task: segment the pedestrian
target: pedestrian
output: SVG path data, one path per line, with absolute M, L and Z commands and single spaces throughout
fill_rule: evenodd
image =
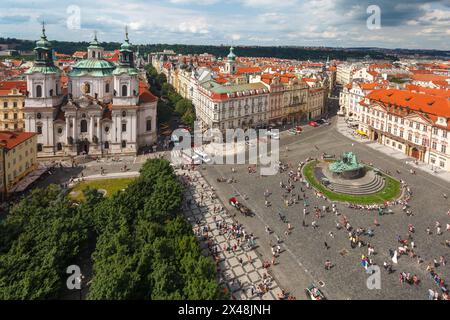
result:
M 326 260 L 325 263 L 325 270 L 330 270 L 332 266 L 332 264 L 330 260 Z
M 325 248 L 328 250 L 330 248 L 326 241 L 324 243 Z
M 441 266 L 445 267 L 444 266 L 446 265 L 446 261 L 444 257 L 445 256 L 440 256 L 440 262 Z

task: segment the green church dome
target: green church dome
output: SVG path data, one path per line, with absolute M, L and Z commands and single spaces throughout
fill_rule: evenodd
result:
M 72 70 L 68 75 L 72 77 L 89 76 L 103 76 L 112 75 L 113 70 L 117 67 L 115 64 L 106 60 L 96 59 L 86 59 L 78 62 L 74 65 Z

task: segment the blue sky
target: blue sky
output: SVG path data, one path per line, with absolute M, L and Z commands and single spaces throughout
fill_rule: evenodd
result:
M 40 34 L 40 22 L 45 19 L 48 39 L 65 40 L 90 40 L 96 29 L 100 41 L 122 41 L 124 26 L 129 25 L 131 42 L 138 44 L 147 43 L 171 43 L 204 44 L 328 46 L 339 47 L 366 46 L 437 49 L 450 50 L 450 0 L 433 1 L 405 0 L 209 0 L 127 0 L 58 0 L 1 0 L 0 5 L 0 36 L 27 39 L 37 39 Z M 378 5 L 381 11 L 381 29 L 369 30 L 365 24 L 369 15 L 366 11 L 369 5 Z M 79 10 L 80 29 L 77 29 L 76 14 Z

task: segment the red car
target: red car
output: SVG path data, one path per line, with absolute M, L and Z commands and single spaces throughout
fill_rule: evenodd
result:
M 311 121 L 310 123 L 309 121 L 309 126 L 314 127 L 318 127 L 319 126 L 317 122 L 313 121 Z

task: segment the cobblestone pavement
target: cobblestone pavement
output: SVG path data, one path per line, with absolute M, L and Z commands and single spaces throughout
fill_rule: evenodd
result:
M 303 290 L 309 283 L 323 284 L 322 289 L 330 299 L 427 299 L 428 289 L 438 289 L 426 271 L 426 267 L 441 256 L 449 259 L 449 249 L 444 242 L 450 238 L 450 233 L 444 230 L 450 219 L 447 213 L 450 203 L 442 194 L 450 192 L 450 185 L 437 177 L 421 171 L 412 176 L 405 167 L 405 160 L 389 157 L 364 143 L 358 143 L 339 134 L 334 126 L 317 128 L 299 136 L 283 138 L 280 159 L 285 163 L 292 163 L 295 169 L 297 164 L 309 157 L 318 157 L 323 152 L 339 155 L 345 151 L 354 151 L 363 162 L 372 163 L 377 167 L 392 172 L 397 179 L 405 180 L 414 193 L 409 205 L 414 215 L 408 217 L 399 206 L 393 207 L 393 213 L 381 216 L 372 211 L 348 209 L 344 204 L 337 204 L 340 215 L 336 216 L 331 212 L 318 219 L 314 215 L 314 206 L 331 205 L 328 201 L 316 198 L 312 190 L 306 190 L 308 199 L 307 216 L 303 217 L 304 200 L 294 205 L 286 206 L 282 199 L 283 191 L 279 188 L 280 181 L 287 182 L 287 173 L 263 177 L 256 173 L 251 175 L 247 171 L 247 165 L 229 165 L 205 166 L 204 176 L 217 191 L 218 196 L 224 200 L 232 196 L 238 196 L 239 200 L 255 212 L 256 216 L 251 218 L 238 216 L 238 220 L 259 238 L 259 252 L 265 257 L 270 256 L 270 243 L 274 241 L 274 234 L 281 238 L 284 251 L 273 270 L 280 286 L 291 292 L 298 298 L 304 297 Z M 384 261 L 390 261 L 389 249 L 398 249 L 397 237 L 408 238 L 408 224 L 414 225 L 416 231 L 412 235 L 416 246 L 415 251 L 422 259 L 422 263 L 417 263 L 417 258 L 402 256 L 394 267 L 395 272 L 390 274 L 381 269 L 381 280 L 382 286 L 380 290 L 369 290 L 366 285 L 368 276 L 361 264 L 361 256 L 368 254 L 367 246 L 351 249 L 346 230 L 336 230 L 336 223 L 343 215 L 347 216 L 352 226 L 366 229 L 370 227 L 374 230 L 374 237 L 364 237 L 365 243 L 369 242 L 374 246 L 376 254 L 371 257 L 377 265 L 382 267 Z M 398 281 L 399 272 L 410 272 L 417 275 L 422 282 L 417 286 L 402 284 Z M 450 282 L 450 271 L 448 265 L 436 267 L 437 272 L 446 282 Z M 286 236 L 287 223 L 280 220 L 278 213 L 284 215 L 293 228 L 292 232 Z M 231 184 L 217 182 L 217 177 L 224 178 L 234 177 L 238 182 Z M 264 193 L 267 188 L 273 194 L 268 198 L 272 206 L 266 207 L 264 201 Z M 324 263 L 328 258 L 335 266 L 330 270 L 325 270 Z M 442 233 L 437 235 L 435 225 L 436 220 L 442 224 Z M 275 233 L 269 236 L 264 231 L 267 224 Z M 301 183 L 295 183 L 295 193 L 299 193 Z M 373 222 L 376 217 L 381 225 L 377 228 Z M 312 228 L 312 222 L 316 220 L 318 228 Z M 301 226 L 304 218 L 307 227 Z M 285 152 L 284 146 L 289 146 L 289 151 Z M 430 228 L 431 234 L 426 233 L 426 228 Z M 247 200 L 239 195 L 248 195 Z M 333 232 L 334 237 L 330 237 L 329 232 Z M 233 174 L 231 167 L 236 168 Z M 324 245 L 326 241 L 329 248 Z
M 232 247 L 237 244 L 237 240 L 233 238 L 229 238 L 216 227 L 216 222 L 223 221 L 229 225 L 235 223 L 234 219 L 225 209 L 219 211 L 219 207 L 223 209 L 221 202 L 214 195 L 214 191 L 202 176 L 199 171 L 190 171 L 177 169 L 176 173 L 179 175 L 181 180 L 188 184 L 185 193 L 185 201 L 183 205 L 183 210 L 187 219 L 191 224 L 196 235 L 200 242 L 204 254 L 208 256 L 212 255 L 211 248 L 216 247 L 218 251 L 216 263 L 220 271 L 220 283 L 228 288 L 232 293 L 234 298 L 240 300 L 272 300 L 276 299 L 281 290 L 275 279 L 272 278 L 270 268 L 266 271 L 263 267 L 263 263 L 255 248 L 250 248 L 246 242 L 237 247 L 236 251 L 232 250 L 228 251 L 224 249 L 228 246 Z M 257 294 L 258 290 L 257 288 L 253 295 L 251 288 L 256 288 L 263 283 L 264 273 L 272 280 L 267 282 L 269 290 L 265 293 Z M 207 237 L 210 239 L 205 239 L 204 234 L 201 229 L 207 226 L 208 230 Z M 214 207 L 218 209 L 215 213 Z

